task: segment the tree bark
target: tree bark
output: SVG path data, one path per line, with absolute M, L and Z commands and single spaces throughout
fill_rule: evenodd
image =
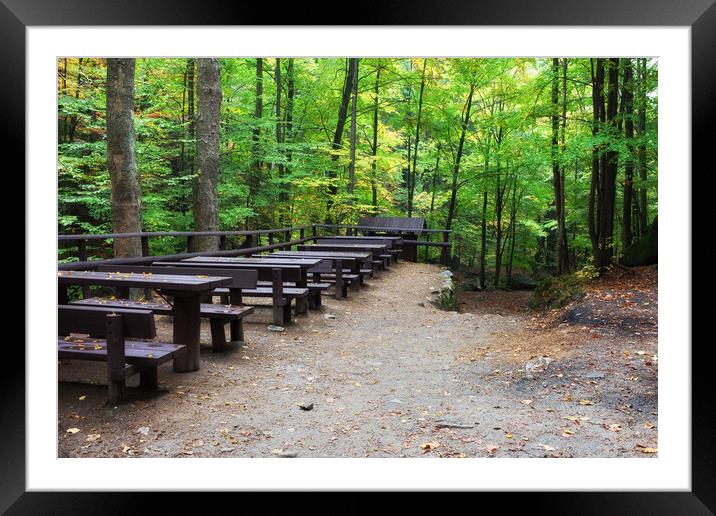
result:
M 468 97 L 463 110 L 464 115 L 461 121 L 461 133 L 452 176 L 451 195 L 449 203 L 446 225 L 447 230 L 451 229 L 456 207 L 456 199 L 458 187 L 458 181 L 460 166 L 467 129 L 469 122 L 473 96 L 475 88 L 475 84 L 471 84 Z
M 263 58 L 257 58 L 255 69 L 255 97 L 254 120 L 254 126 L 252 132 L 252 145 L 251 149 L 252 159 L 248 184 L 248 191 L 246 203 L 246 208 L 252 208 L 253 200 L 260 185 L 260 179 L 262 164 L 259 147 L 261 131 L 260 126 L 263 110 Z M 247 231 L 249 226 L 249 217 L 247 216 L 245 223 Z M 258 216 L 255 214 L 255 225 L 258 229 Z
M 638 117 L 637 134 L 639 135 L 640 141 L 637 152 L 637 164 L 639 180 L 640 184 L 638 196 L 639 216 L 639 226 L 641 236 L 646 233 L 649 221 L 648 216 L 647 189 L 645 183 L 647 179 L 647 162 L 645 136 L 646 132 L 646 83 L 647 77 L 646 58 L 642 58 L 638 60 L 637 65 L 639 72 L 639 82 Z
M 344 128 L 347 116 L 348 106 L 353 86 L 352 82 L 354 75 L 354 71 L 357 64 L 357 58 L 349 58 L 344 84 L 337 122 L 332 143 L 332 148 L 334 152 L 332 159 L 334 168 L 338 157 L 336 153 L 341 147 Z M 331 224 L 332 219 L 331 212 L 335 196 L 338 192 L 337 187 L 333 182 L 328 187 L 328 196 L 326 210 L 326 223 Z M 328 171 L 329 179 L 335 179 L 336 175 L 336 171 L 332 169 Z
M 219 164 L 220 120 L 220 111 L 222 96 L 220 82 L 219 61 L 215 58 L 202 58 L 197 60 L 197 104 L 196 131 L 197 143 L 195 163 L 196 175 L 193 185 L 194 222 L 196 231 L 218 231 L 218 208 L 217 181 Z M 218 250 L 219 236 L 207 236 L 194 238 L 194 251 L 209 251 Z
M 601 182 L 601 198 L 599 229 L 598 255 L 595 261 L 598 268 L 603 272 L 611 263 L 614 252 L 613 244 L 614 215 L 616 188 L 616 178 L 618 167 L 618 151 L 610 147 L 605 153 L 604 157 L 603 178 Z M 606 116 L 605 122 L 611 138 L 616 132 L 618 122 L 617 118 L 618 98 L 619 58 L 609 58 L 608 63 L 608 82 Z
M 371 170 L 371 184 L 372 204 L 374 213 L 377 213 L 377 162 L 378 140 L 379 105 L 379 85 L 381 68 L 379 65 L 376 71 L 376 78 L 374 86 L 374 98 L 373 121 L 373 136 L 371 148 L 372 153 Z
M 601 202 L 602 164 L 603 145 L 595 143 L 592 149 L 592 163 L 591 182 L 588 203 L 588 230 L 591 242 L 592 254 L 596 266 L 598 261 Z M 604 58 L 591 59 L 592 71 L 592 104 L 593 110 L 592 135 L 595 139 L 602 130 L 602 123 L 604 119 L 604 100 L 603 96 L 604 74 Z
M 419 96 L 418 112 L 417 117 L 415 137 L 412 166 L 412 174 L 409 169 L 408 177 L 409 181 L 408 188 L 408 217 L 412 217 L 414 191 L 415 189 L 415 180 L 417 173 L 417 160 L 420 137 L 420 127 L 423 104 L 423 100 L 425 85 L 427 58 L 425 58 L 423 64 Z
M 136 162 L 134 130 L 134 85 L 135 59 L 126 58 L 107 58 L 106 104 L 107 122 L 107 152 L 108 168 L 111 184 L 111 209 L 112 231 L 116 233 L 124 233 L 141 232 L 141 197 L 140 176 Z M 114 257 L 128 257 L 141 256 L 141 238 L 114 239 Z
M 625 162 L 625 170 L 623 200 L 622 223 L 622 249 L 628 247 L 632 242 L 632 221 L 633 173 L 634 168 L 633 155 L 633 140 L 634 134 L 633 111 L 633 75 L 631 59 L 625 59 L 624 64 L 623 94 L 624 108 L 624 126 L 627 150 Z
M 558 82 L 560 65 L 558 58 L 553 58 L 552 103 L 552 139 L 551 143 L 552 155 L 553 187 L 555 198 L 555 210 L 557 222 L 556 255 L 557 273 L 562 274 L 568 271 L 568 253 L 565 222 L 564 178 L 560 163 L 560 153 L 564 153 L 566 124 L 566 74 L 567 70 L 566 59 L 563 59 L 562 70 L 563 74 L 562 81 L 562 105 L 561 128 L 561 145 L 557 144 L 560 137 L 560 119 L 558 114 L 559 104 L 559 86 Z
M 358 76 L 359 64 L 357 59 L 353 70 L 352 87 L 351 121 L 350 144 L 350 157 L 348 173 L 348 181 L 347 192 L 349 197 L 348 202 L 351 206 L 353 203 L 353 195 L 355 180 L 356 138 L 357 140 L 356 127 L 356 117 L 358 86 Z
M 486 240 L 487 218 L 488 194 L 486 186 L 483 191 L 482 213 L 481 228 L 481 242 L 480 265 L 480 288 L 484 291 L 486 284 L 486 277 L 485 273 L 486 263 Z

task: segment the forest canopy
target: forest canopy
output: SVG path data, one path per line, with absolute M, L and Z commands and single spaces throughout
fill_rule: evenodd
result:
M 430 228 L 452 229 L 453 256 L 464 267 L 488 268 L 495 286 L 510 279 L 513 270 L 565 272 L 590 264 L 602 269 L 644 233 L 657 215 L 657 60 L 642 58 L 223 58 L 219 59 L 149 58 L 126 59 L 64 58 L 58 59 L 58 231 L 62 234 L 115 232 L 133 227 L 146 231 L 267 229 L 315 223 L 352 224 L 365 215 L 425 217 Z M 181 243 L 168 238 L 152 240 L 153 255 L 180 251 Z M 131 256 L 132 249 L 115 249 L 115 253 Z M 60 249 L 60 259 L 72 259 Z

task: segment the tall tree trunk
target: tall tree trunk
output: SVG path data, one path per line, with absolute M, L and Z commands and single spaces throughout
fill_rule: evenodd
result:
M 633 111 L 633 76 L 631 59 L 624 59 L 623 99 L 625 107 L 624 110 L 624 124 L 627 152 L 626 151 L 622 220 L 622 249 L 628 247 L 632 242 L 632 221 L 633 173 L 634 166 L 633 157 L 633 140 L 634 134 Z
M 261 131 L 260 126 L 263 110 L 263 58 L 257 58 L 255 69 L 255 95 L 254 126 L 252 132 L 252 146 L 251 148 L 252 160 L 248 184 L 248 193 L 246 203 L 246 208 L 251 208 L 257 191 L 260 186 L 260 179 L 262 164 L 260 154 L 260 139 Z M 254 214 L 255 226 L 258 229 L 258 215 Z M 245 223 L 248 230 L 249 225 L 249 217 L 247 216 Z
M 637 166 L 640 185 L 638 194 L 639 218 L 639 222 L 640 234 L 645 234 L 648 223 L 648 210 L 646 181 L 647 179 L 647 162 L 645 136 L 646 134 L 646 97 L 647 79 L 646 58 L 642 58 L 637 61 L 637 70 L 639 70 L 638 109 L 637 133 L 640 141 L 637 152 Z
M 592 254 L 596 266 L 598 261 L 601 202 L 602 163 L 603 144 L 594 144 L 592 151 L 592 159 L 591 182 L 588 203 L 588 230 L 591 242 Z M 592 74 L 592 105 L 593 111 L 592 136 L 596 137 L 602 130 L 602 123 L 604 119 L 604 99 L 603 95 L 604 75 L 604 58 L 591 59 Z
M 455 213 L 457 192 L 458 188 L 458 181 L 460 166 L 467 129 L 470 119 L 470 113 L 472 105 L 472 101 L 475 88 L 475 84 L 471 84 L 468 97 L 464 106 L 463 111 L 464 115 L 461 121 L 461 133 L 452 176 L 451 193 L 446 224 L 447 231 L 451 229 Z
M 421 82 L 419 96 L 418 112 L 416 125 L 415 140 L 413 155 L 412 170 L 412 175 L 409 170 L 408 211 L 408 217 L 412 217 L 414 191 L 415 189 L 415 181 L 417 174 L 417 160 L 420 137 L 420 131 L 421 117 L 423 105 L 423 99 L 425 84 L 427 57 L 423 61 L 423 67 L 421 77 Z
M 484 187 L 483 192 L 482 212 L 481 229 L 481 242 L 480 265 L 480 288 L 484 291 L 486 284 L 486 277 L 485 273 L 486 261 L 486 250 L 487 216 L 488 196 L 487 187 Z
M 197 143 L 195 163 L 196 175 L 193 186 L 193 211 L 196 231 L 217 231 L 219 227 L 218 222 L 218 207 L 217 182 L 219 162 L 220 124 L 220 112 L 222 97 L 220 82 L 219 60 L 215 58 L 202 58 L 197 60 L 197 106 L 196 129 Z M 194 251 L 212 251 L 218 249 L 219 239 L 216 235 L 194 238 Z
M 294 66 L 294 58 L 289 58 L 287 69 L 287 91 L 285 115 L 286 122 L 282 138 L 284 142 L 288 141 L 292 143 L 294 138 L 293 131 L 293 112 L 295 93 Z M 285 210 L 284 225 L 290 227 L 292 218 L 292 210 L 291 206 L 286 206 Z M 285 152 L 287 165 L 284 166 L 284 172 L 287 176 L 292 159 L 292 153 L 289 147 Z M 283 186 L 285 195 L 287 199 L 291 199 L 290 190 L 290 185 L 287 181 Z
M 566 121 L 566 59 L 563 60 L 562 69 L 563 73 L 562 82 L 562 108 L 561 145 L 557 144 L 560 137 L 560 118 L 558 114 L 559 104 L 559 86 L 558 82 L 560 65 L 558 58 L 553 58 L 552 103 L 552 156 L 553 186 L 555 198 L 555 210 L 557 222 L 557 233 L 555 254 L 557 258 L 557 273 L 562 274 L 568 271 L 568 254 L 565 223 L 564 181 L 562 168 L 560 164 L 560 153 L 564 152 Z
M 284 138 L 283 123 L 281 111 L 282 84 L 281 63 L 281 59 L 276 57 L 274 74 L 275 80 L 276 97 L 275 102 L 275 135 L 279 160 L 283 159 L 283 146 Z M 285 213 L 287 206 L 288 198 L 284 182 L 285 168 L 283 163 L 280 161 L 277 165 L 277 171 L 279 196 L 278 217 L 279 217 L 278 224 L 283 228 L 285 221 Z
M 348 106 L 353 87 L 352 83 L 354 75 L 354 71 L 357 66 L 357 58 L 349 58 L 344 84 L 341 102 L 339 109 L 338 118 L 332 144 L 332 149 L 334 153 L 332 159 L 334 168 L 338 157 L 336 153 L 341 148 L 344 128 L 347 116 Z M 331 211 L 337 191 L 337 187 L 332 181 L 328 188 L 329 192 L 326 209 L 326 223 L 331 224 L 332 218 Z M 333 167 L 328 173 L 330 180 L 336 179 L 336 172 Z
M 348 175 L 348 184 L 347 188 L 348 198 L 348 202 L 352 207 L 353 203 L 353 195 L 355 180 L 356 138 L 357 140 L 356 127 L 357 125 L 356 118 L 358 87 L 358 76 L 359 64 L 357 61 L 353 71 L 352 86 L 351 122 L 350 143 L 350 157 Z
M 606 151 L 600 199 L 601 199 L 599 227 L 599 246 L 596 264 L 599 269 L 603 271 L 610 265 L 614 253 L 613 242 L 615 197 L 616 193 L 616 178 L 618 167 L 618 151 L 611 148 Z M 611 138 L 616 133 L 617 125 L 618 94 L 619 58 L 609 58 L 608 63 L 608 82 L 606 116 L 605 121 Z
M 372 153 L 371 170 L 371 184 L 372 204 L 374 213 L 377 213 L 377 162 L 378 140 L 379 105 L 379 85 L 381 68 L 379 65 L 376 71 L 376 78 L 374 86 L 374 98 L 373 121 L 373 136 L 371 148 Z
M 115 58 L 107 58 L 106 102 L 107 124 L 107 152 L 108 168 L 111 184 L 111 209 L 112 231 L 116 233 L 124 233 L 141 232 L 141 199 L 140 176 L 135 159 L 134 114 L 134 85 L 135 59 Z M 139 238 L 114 239 L 114 257 L 124 257 L 141 256 L 141 242 Z
M 196 64 L 195 59 L 187 59 L 186 77 L 187 75 L 187 133 L 186 138 L 190 143 L 186 152 L 185 170 L 189 170 L 189 175 L 194 175 L 195 139 L 195 72 Z M 184 194 L 182 200 L 182 210 L 185 214 L 190 210 L 191 200 L 189 194 Z

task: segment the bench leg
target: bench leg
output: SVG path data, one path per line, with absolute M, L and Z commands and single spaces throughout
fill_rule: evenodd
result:
M 348 297 L 348 289 L 346 284 L 343 284 L 341 288 L 341 297 L 344 298 Z
M 351 284 L 351 290 L 356 291 L 360 290 L 360 282 L 359 280 L 357 281 L 352 281 Z
M 282 315 L 282 322 L 281 326 L 287 324 L 291 322 L 291 299 L 286 299 L 282 309 L 283 314 Z
M 110 378 L 108 385 L 108 400 L 109 404 L 116 404 L 124 400 L 126 393 L 126 384 L 125 380 L 111 380 Z
M 210 321 L 212 344 L 212 351 L 215 352 L 224 351 L 226 343 L 225 335 L 224 322 L 220 319 L 215 319 L 211 318 Z
M 230 304 L 230 300 L 229 295 L 221 295 L 220 298 L 221 304 L 227 305 Z
M 157 366 L 149 366 L 151 367 L 146 367 L 140 370 L 140 389 L 145 390 L 156 390 L 159 384 L 158 381 L 158 370 Z
M 230 329 L 231 341 L 236 342 L 244 342 L 243 320 L 242 319 L 230 322 Z
M 307 298 L 303 297 L 299 297 L 301 298 L 296 298 L 295 303 L 295 311 L 296 315 L 308 315 L 308 305 Z

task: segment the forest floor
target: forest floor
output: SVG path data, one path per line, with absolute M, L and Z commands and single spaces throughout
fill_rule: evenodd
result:
M 298 318 L 281 333 L 267 332 L 270 310 L 258 310 L 245 329 L 247 343 L 221 354 L 202 348 L 202 370 L 194 373 L 174 373 L 170 363 L 159 368 L 160 391 L 146 394 L 129 387 L 129 402 L 107 407 L 102 363 L 60 362 L 58 456 L 67 457 L 654 457 L 657 450 L 657 305 L 656 268 L 639 269 L 634 276 L 613 275 L 593 283 L 582 300 L 548 314 L 528 310 L 529 292 L 460 292 L 461 313 L 440 311 L 429 303 L 430 292 L 441 283 L 437 266 L 402 262 L 342 301 L 325 295 L 323 308 Z M 166 318 L 159 318 L 159 333 L 169 337 L 172 328 Z M 208 324 L 202 328 L 202 342 L 209 342 Z M 538 366 L 528 373 L 525 366 L 530 361 Z M 313 404 L 311 411 L 298 406 Z

